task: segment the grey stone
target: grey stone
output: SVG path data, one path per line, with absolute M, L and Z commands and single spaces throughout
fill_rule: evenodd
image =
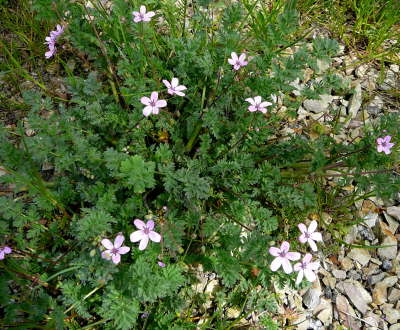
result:
M 333 276 L 338 279 L 346 279 L 346 271 L 342 270 L 340 270 L 334 269 L 332 272 Z
M 388 301 L 391 303 L 395 303 L 400 300 L 400 290 L 396 288 L 392 288 L 390 291 L 388 298 Z
M 376 238 L 375 237 L 371 229 L 369 228 L 365 228 L 359 231 L 359 233 L 360 237 L 365 240 L 372 241 Z
M 371 257 L 369 252 L 367 249 L 363 249 L 355 248 L 350 251 L 347 256 L 353 260 L 359 263 L 363 267 L 367 265 L 370 260 Z
M 362 102 L 362 91 L 361 86 L 359 83 L 355 86 L 354 93 L 350 99 L 348 111 L 351 116 L 351 118 L 355 118 L 361 106 Z
M 386 320 L 391 324 L 393 324 L 397 322 L 400 318 L 400 311 L 395 308 L 393 308 L 393 304 L 383 304 L 381 308 L 383 313 L 386 317 Z
M 321 290 L 316 288 L 309 288 L 303 297 L 303 301 L 304 305 L 311 309 L 312 309 L 317 306 L 320 302 Z
M 387 235 L 383 240 L 381 244 L 382 245 L 388 245 L 388 247 L 382 248 L 378 248 L 377 252 L 382 261 L 383 260 L 387 259 L 391 260 L 395 258 L 397 254 L 397 241 L 396 237 L 392 235 Z
M 368 104 L 365 108 L 366 111 L 371 115 L 377 115 L 381 112 L 384 105 L 384 103 L 381 97 L 377 95 L 368 103 Z
M 372 298 L 366 289 L 364 289 L 363 285 L 356 281 L 346 282 L 348 281 L 344 282 L 343 281 L 343 285 L 345 293 L 350 300 L 358 310 L 362 313 L 366 313 L 369 308 L 368 304 L 372 302 Z
M 382 265 L 383 266 L 381 266 L 384 271 L 390 271 L 388 270 L 392 269 L 393 266 L 391 261 L 389 260 L 383 260 Z
M 334 98 L 332 95 L 322 94 L 324 95 L 320 95 L 321 100 L 305 100 L 303 103 L 304 108 L 308 111 L 315 113 L 326 112 L 328 111 L 329 106 Z
M 369 68 L 368 65 L 364 64 L 363 64 L 359 66 L 358 66 L 355 71 L 355 73 L 356 77 L 360 78 L 364 78 Z
M 360 328 L 359 322 L 357 322 L 356 315 L 353 309 L 347 299 L 342 295 L 338 295 L 336 299 L 336 307 L 340 318 L 343 323 L 344 326 L 350 329 L 355 330 L 359 330 Z M 351 317 L 351 316 L 355 316 L 355 317 Z
M 361 279 L 361 275 L 360 272 L 359 272 L 355 270 L 350 270 L 352 271 L 349 271 L 348 275 L 349 275 L 348 277 L 356 281 Z
M 368 277 L 367 281 L 370 286 L 372 286 L 384 279 L 387 274 L 385 273 L 380 273 L 376 275 L 374 275 L 368 276 Z
M 388 214 L 393 217 L 397 220 L 400 221 L 400 207 L 396 206 L 391 206 L 386 209 L 387 214 Z
M 393 68 L 389 68 L 391 69 L 387 70 L 386 76 L 383 83 L 379 85 L 379 88 L 386 91 L 387 90 L 397 89 L 397 74 L 398 72 L 393 71 Z

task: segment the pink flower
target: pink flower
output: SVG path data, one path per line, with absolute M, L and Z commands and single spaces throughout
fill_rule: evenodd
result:
M 150 220 L 145 224 L 142 220 L 138 219 L 135 219 L 134 222 L 135 226 L 140 230 L 131 233 L 130 238 L 131 242 L 136 242 L 140 241 L 139 248 L 139 250 L 143 250 L 147 247 L 149 239 L 155 242 L 159 243 L 161 240 L 161 235 L 153 231 L 154 227 L 154 221 Z
M 0 249 L 0 260 L 3 260 L 4 259 L 6 254 L 8 254 L 12 253 L 12 249 L 10 247 L 6 246 L 5 246 L 1 248 Z
M 149 22 L 151 19 L 155 14 L 155 12 L 151 11 L 150 12 L 146 12 L 146 8 L 143 4 L 140 8 L 139 12 L 134 11 L 134 12 L 131 13 L 134 15 L 134 19 L 133 19 L 135 23 L 141 22 L 141 21 L 145 22 Z
M 288 274 L 292 272 L 292 266 L 290 262 L 288 261 L 290 260 L 294 261 L 300 259 L 300 253 L 296 252 L 289 252 L 289 249 L 290 245 L 288 242 L 284 241 L 281 245 L 280 249 L 276 247 L 272 247 L 268 250 L 270 254 L 276 257 L 272 262 L 270 267 L 272 271 L 277 271 L 282 265 L 284 272 Z
M 261 96 L 257 96 L 253 98 L 248 98 L 244 100 L 248 102 L 251 104 L 248 108 L 248 109 L 250 112 L 261 111 L 262 113 L 266 113 L 268 109 L 264 108 L 273 104 L 267 101 L 263 102 Z
M 45 57 L 48 59 L 52 57 L 55 54 L 56 50 L 56 45 L 55 47 L 56 42 L 59 37 L 64 31 L 64 27 L 58 24 L 56 27 L 56 30 L 50 32 L 50 36 L 46 37 L 45 40 L 45 44 L 47 44 L 50 50 L 45 53 Z
M 231 53 L 231 58 L 228 59 L 229 64 L 233 65 L 234 70 L 238 70 L 242 67 L 247 65 L 248 63 L 246 60 L 245 62 L 246 54 L 243 53 L 238 57 L 236 53 L 234 52 Z
M 143 104 L 147 106 L 143 109 L 143 115 L 147 117 L 151 114 L 158 114 L 159 112 L 159 108 L 165 107 L 168 103 L 164 100 L 158 100 L 158 92 L 152 92 L 150 98 L 146 97 L 142 97 L 140 101 Z
M 321 233 L 315 231 L 317 227 L 317 223 L 314 219 L 310 224 L 308 228 L 302 223 L 299 224 L 298 227 L 302 234 L 299 237 L 299 241 L 304 244 L 304 243 L 308 242 L 310 246 L 313 251 L 317 251 L 317 246 L 314 241 L 323 241 Z
M 187 87 L 183 85 L 179 85 L 179 81 L 178 78 L 172 78 L 171 83 L 170 82 L 166 80 L 161 80 L 168 89 L 168 93 L 172 95 L 176 94 L 177 95 L 181 96 L 185 96 L 185 92 L 184 94 L 182 91 L 187 89 Z
M 118 234 L 115 239 L 114 244 L 108 239 L 104 239 L 101 241 L 102 245 L 108 250 L 103 251 L 101 255 L 102 257 L 103 258 L 108 260 L 112 259 L 112 260 L 114 264 L 118 264 L 119 263 L 121 259 L 120 255 L 128 253 L 130 250 L 130 248 L 126 246 L 121 246 L 124 241 L 124 236 L 120 234 Z
M 377 151 L 380 152 L 385 152 L 385 154 L 389 154 L 391 153 L 390 149 L 394 146 L 394 143 L 390 143 L 391 137 L 392 136 L 386 136 L 383 138 L 378 138 L 377 141 Z
M 158 265 L 163 268 L 166 266 L 163 262 L 159 261 L 158 260 Z
M 304 257 L 302 261 L 303 262 L 296 263 L 294 266 L 294 270 L 298 272 L 297 281 L 296 279 L 296 284 L 299 284 L 302 280 L 305 275 L 306 279 L 310 282 L 314 282 L 317 278 L 315 273 L 313 272 L 319 269 L 319 262 L 311 262 L 312 256 L 311 254 L 307 253 Z

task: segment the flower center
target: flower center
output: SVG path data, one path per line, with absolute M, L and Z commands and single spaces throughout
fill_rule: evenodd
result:
M 286 256 L 286 252 L 281 251 L 279 254 L 280 257 L 285 258 Z
M 150 106 L 155 107 L 156 105 L 156 101 L 151 100 L 150 102 Z
M 118 248 L 113 248 L 111 251 L 111 253 L 115 255 L 118 254 L 119 250 Z
M 385 141 L 381 143 L 382 147 L 386 147 L 387 145 L 386 141 Z
M 149 228 L 145 227 L 144 227 L 143 231 L 147 236 L 149 234 L 150 230 Z
M 238 59 L 236 62 L 236 65 L 241 66 L 241 63 Z
M 305 238 L 307 238 L 307 239 L 311 237 L 310 233 L 306 232 L 305 234 Z

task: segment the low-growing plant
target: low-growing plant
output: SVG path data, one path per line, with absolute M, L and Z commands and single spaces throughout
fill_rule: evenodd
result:
M 301 253 L 288 250 L 311 252 L 299 243 L 308 243 L 313 251 L 322 240 L 314 222 L 307 228 L 302 222 L 312 213 L 323 212 L 326 200 L 320 198 L 326 176 L 340 176 L 336 186 L 332 188 L 332 200 L 341 197 L 351 205 L 357 196 L 370 193 L 387 199 L 398 192 L 399 180 L 392 167 L 397 158 L 399 115 L 393 113 L 366 127 L 363 134 L 350 143 L 336 143 L 332 133 L 344 126 L 333 111 L 327 115 L 332 119 L 318 129 L 306 127 L 288 134 L 283 128 L 294 119 L 301 102 L 329 93 L 346 96 L 350 91 L 341 77 L 332 70 L 320 72 L 319 61 L 329 62 L 338 49 L 336 41 L 319 38 L 307 41 L 297 28 L 297 14 L 292 3 L 269 6 L 250 0 L 237 2 L 189 1 L 113 0 L 110 7 L 106 1 L 34 0 L 33 5 L 38 20 L 50 22 L 57 28 L 43 37 L 43 56 L 62 65 L 65 71 L 66 92 L 30 90 L 23 93 L 24 101 L 30 108 L 26 121 L 0 129 L 1 183 L 13 188 L 13 196 L 0 196 L 2 260 L 0 264 L 1 305 L 4 310 L 1 326 L 7 328 L 131 329 L 232 328 L 252 312 L 271 311 L 275 308 L 271 283 L 296 285 L 289 260 L 299 260 Z M 293 269 L 298 272 L 297 284 L 304 278 L 314 281 L 318 262 L 311 262 L 312 254 L 307 254 Z M 297 90 L 292 81 L 305 78 L 306 70 L 312 76 L 303 90 Z M 357 187 L 354 195 L 339 195 L 340 188 L 351 183 Z M 274 327 L 272 319 L 265 315 L 260 323 Z M 72 57 L 78 64 L 72 69 L 67 63 Z M 233 318 L 227 312 L 230 308 L 238 311 Z M 281 265 L 286 273 L 275 272 Z M 385 137 L 391 135 L 391 147 Z

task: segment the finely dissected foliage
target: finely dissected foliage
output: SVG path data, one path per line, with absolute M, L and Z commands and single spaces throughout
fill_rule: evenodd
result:
M 272 260 L 267 248 L 274 242 L 293 239 L 292 248 L 300 247 L 295 241 L 296 227 L 309 213 L 322 211 L 317 193 L 327 169 L 354 168 L 352 176 L 344 176 L 340 185 L 356 182 L 358 188 L 387 198 L 398 191 L 399 179 L 388 170 L 396 157 L 399 117 L 394 114 L 365 129 L 365 136 L 348 145 L 336 143 L 330 135 L 321 134 L 312 139 L 308 133 L 287 136 L 280 130 L 292 118 L 302 101 L 329 92 L 344 94 L 349 92 L 341 78 L 331 70 L 318 74 L 317 60 L 329 61 L 339 48 L 335 41 L 317 38 L 306 44 L 296 29 L 297 15 L 292 6 L 266 8 L 250 0 L 220 6 L 210 1 L 193 2 L 190 8 L 187 1 L 132 1 L 114 0 L 109 8 L 101 1 L 63 1 L 33 0 L 37 19 L 63 25 L 65 31 L 57 39 L 57 52 L 47 61 L 57 61 L 65 68 L 65 95 L 45 94 L 32 90 L 24 92 L 24 102 L 31 107 L 26 121 L 34 133 L 27 137 L 22 122 L 13 130 L 3 127 L 0 131 L 0 163 L 6 174 L 0 177 L 3 184 L 14 184 L 14 197 L 0 197 L 2 243 L 13 249 L 0 264 L 1 303 L 5 311 L 2 325 L 17 324 L 29 328 L 33 325 L 74 329 L 89 325 L 106 329 L 155 328 L 193 328 L 196 315 L 209 313 L 204 308 L 206 290 L 196 290 L 199 269 L 216 277 L 220 285 L 213 294 L 215 301 L 214 314 L 206 324 L 224 328 L 231 322 L 225 316 L 226 307 L 238 307 L 242 318 L 254 310 L 271 310 L 274 304 L 269 290 L 272 278 L 294 284 L 294 277 L 273 273 L 269 267 Z M 391 154 L 378 153 L 376 140 L 385 130 L 395 144 Z M 312 78 L 305 89 L 298 92 L 291 82 L 303 77 L 307 68 L 312 69 Z M 111 243 L 119 233 L 140 245 L 125 240 L 124 245 L 131 249 L 119 251 L 122 242 Z M 71 57 L 83 65 L 71 71 L 66 63 Z M 332 119 L 332 128 L 339 124 Z

